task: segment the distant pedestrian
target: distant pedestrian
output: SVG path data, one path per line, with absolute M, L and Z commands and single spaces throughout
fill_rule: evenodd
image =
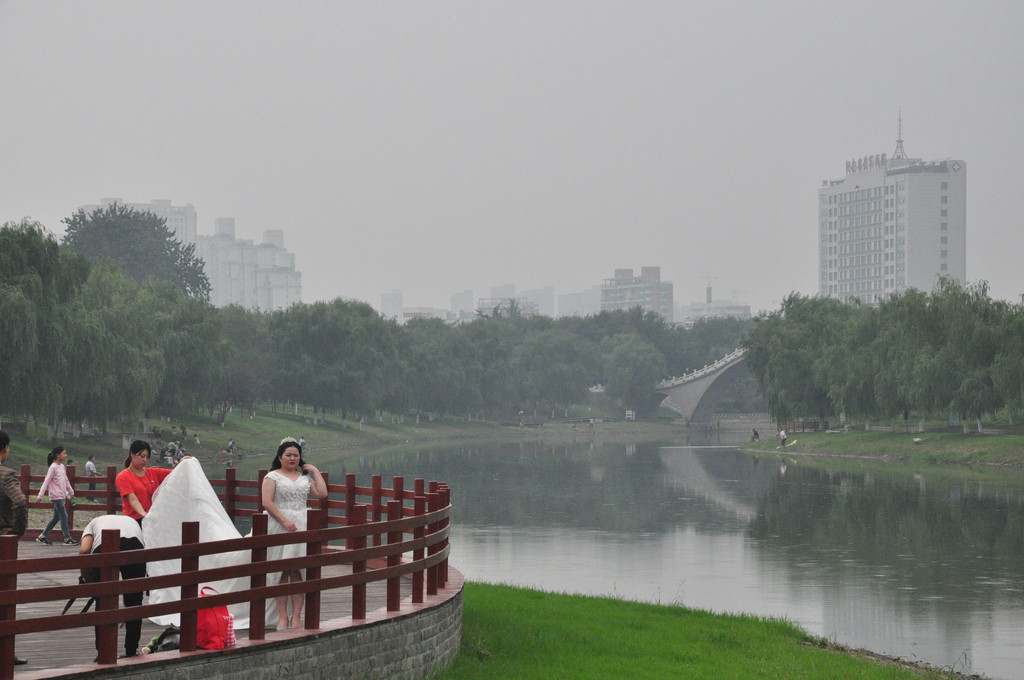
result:
M 63 535 L 65 545 L 78 545 L 78 541 L 73 540 L 69 528 L 66 505 L 67 501 L 74 497 L 74 491 L 68 479 L 64 465 L 68 455 L 66 449 L 61 446 L 56 446 L 48 455 L 47 460 L 49 467 L 40 488 L 36 501 L 40 503 L 43 496 L 48 496 L 54 505 L 54 511 L 53 515 L 41 534 L 36 539 L 39 543 L 50 544 L 48 536 L 50 532 L 59 521 Z
M 780 429 L 779 436 L 781 440 L 781 448 L 785 448 L 787 443 L 787 435 L 784 429 Z
M 86 476 L 92 478 L 100 476 L 95 463 L 95 455 L 89 455 L 86 465 Z M 96 486 L 95 482 L 89 482 L 89 490 L 91 491 L 95 490 Z

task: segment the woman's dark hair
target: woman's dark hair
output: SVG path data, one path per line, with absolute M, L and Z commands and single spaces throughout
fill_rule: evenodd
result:
M 278 448 L 274 459 L 271 465 L 271 470 L 281 469 L 281 457 L 287 449 L 293 447 L 298 449 L 300 457 L 299 466 L 300 472 L 304 475 L 309 473 L 302 469 L 305 464 L 302 454 L 302 446 L 294 439 L 289 437 L 282 440 Z
M 56 446 L 51 450 L 47 456 L 47 464 L 48 466 L 55 462 L 57 458 L 61 452 L 67 450 L 62 446 Z
M 143 440 L 135 440 L 130 444 L 129 452 L 124 462 L 124 468 L 128 468 L 131 464 L 132 456 L 145 451 L 151 455 L 152 453 L 152 449 L 149 443 Z

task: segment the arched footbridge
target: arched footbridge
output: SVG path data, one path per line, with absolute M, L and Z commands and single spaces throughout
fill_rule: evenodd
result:
M 739 348 L 712 364 L 680 377 L 676 377 L 660 382 L 645 409 L 639 414 L 643 417 L 650 417 L 655 414 L 659 406 L 663 405 L 677 412 L 691 423 L 710 423 L 713 417 L 716 403 L 723 397 L 736 382 L 748 375 L 744 359 L 744 349 Z

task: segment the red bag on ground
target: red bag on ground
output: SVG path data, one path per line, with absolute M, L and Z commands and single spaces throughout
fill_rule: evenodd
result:
M 222 605 L 203 609 L 197 610 L 197 647 L 202 649 L 221 650 L 227 646 L 230 615 L 226 606 Z M 207 586 L 200 591 L 200 597 L 210 594 L 217 594 L 216 590 Z

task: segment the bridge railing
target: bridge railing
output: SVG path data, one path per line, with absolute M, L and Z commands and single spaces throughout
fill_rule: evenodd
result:
M 710 365 L 706 365 L 702 368 L 679 377 L 673 377 L 659 382 L 658 388 L 662 389 L 677 386 L 706 376 L 713 373 L 730 364 L 743 355 L 745 351 L 743 348 L 737 348 L 734 351 Z
M 27 559 L 18 557 L 19 539 L 14 536 L 0 536 L 0 680 L 13 679 L 16 635 L 94 626 L 99 626 L 98 664 L 117 663 L 117 627 L 127 621 L 174 614 L 181 614 L 180 650 L 184 652 L 196 650 L 197 610 L 215 606 L 249 603 L 251 640 L 264 640 L 266 601 L 298 593 L 304 595 L 304 628 L 311 631 L 320 628 L 322 591 L 351 588 L 351 618 L 355 621 L 366 619 L 366 590 L 368 583 L 386 582 L 387 611 L 401 611 L 401 578 L 411 579 L 411 602 L 414 607 L 448 583 L 450 492 L 445 484 L 415 479 L 412 490 L 405 490 L 404 478 L 394 476 L 391 489 L 383 487 L 381 476 L 373 476 L 370 487 L 358 486 L 354 474 L 347 475 L 344 485 L 328 485 L 329 497 L 308 512 L 307 531 L 267 535 L 267 517 L 259 506 L 258 496 L 241 490 L 255 488 L 256 482 L 242 482 L 229 475 L 212 483 L 226 490 L 220 497 L 238 513 L 252 515 L 253 535 L 236 539 L 199 543 L 199 522 L 182 522 L 182 545 L 120 552 L 116 531 L 104 532 L 99 554 Z M 53 573 L 52 582 L 67 577 L 66 571 L 98 567 L 101 576 L 99 582 L 18 589 L 18 575 Z M 61 603 L 75 598 L 83 602 L 96 598 L 96 612 L 18 618 L 18 606 Z M 163 560 L 181 560 L 181 573 L 120 581 L 119 566 Z M 119 606 L 123 594 L 163 588 L 180 588 L 181 597 L 177 601 L 126 608 Z M 199 570 L 200 557 L 250 550 L 252 559 L 242 565 Z M 199 598 L 198 584 L 242 577 L 248 579 L 248 588 Z M 305 556 L 267 561 L 267 548 L 291 544 L 305 545 Z M 281 571 L 306 569 L 306 580 L 267 586 L 267 576 Z M 349 566 L 349 574 L 323 576 L 324 567 Z M 255 508 L 238 508 L 239 502 L 256 502 Z M 30 480 L 22 477 L 23 488 Z

